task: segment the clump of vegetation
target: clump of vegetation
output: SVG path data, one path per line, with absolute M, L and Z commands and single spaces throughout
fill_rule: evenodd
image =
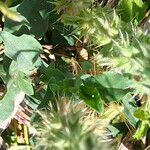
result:
M 110 141 L 109 147 L 116 149 L 125 147 L 131 149 L 138 147 L 144 149 L 149 146 L 150 108 L 150 71 L 150 55 L 149 51 L 150 39 L 149 33 L 150 5 L 149 1 L 135 0 L 103 0 L 99 1 L 93 0 L 77 0 L 73 1 L 65 0 L 7 0 L 4 2 L 0 2 L 0 25 L 1 29 L 0 38 L 0 96 L 0 127 L 4 141 L 10 146 L 25 145 L 29 148 L 38 149 L 99 149 L 106 148 L 105 141 Z M 10 120 L 17 119 L 14 121 Z

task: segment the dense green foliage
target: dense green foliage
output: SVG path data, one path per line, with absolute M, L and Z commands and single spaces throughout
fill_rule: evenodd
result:
M 116 137 L 120 134 L 124 134 L 124 130 L 122 124 L 128 124 L 127 130 L 131 129 L 134 140 L 138 140 L 147 135 L 150 125 L 150 34 L 150 30 L 144 26 L 144 29 L 140 25 L 144 18 L 149 7 L 148 3 L 141 0 L 120 0 L 116 7 L 112 8 L 108 5 L 103 8 L 101 4 L 97 4 L 92 0 L 77 0 L 73 1 L 63 0 L 26 0 L 20 1 L 12 0 L 5 3 L 0 2 L 0 10 L 4 16 L 4 22 L 4 26 L 0 34 L 0 41 L 2 46 L 4 46 L 4 51 L 0 56 L 0 82 L 4 84 L 7 90 L 0 103 L 0 128 L 5 128 L 11 119 L 16 114 L 19 104 L 26 98 L 27 103 L 33 110 L 48 109 L 48 104 L 51 103 L 54 110 L 58 113 L 54 114 L 59 118 L 57 104 L 63 97 L 68 98 L 76 103 L 84 102 L 89 108 L 96 111 L 100 118 L 106 117 L 110 118 L 109 125 L 107 124 L 106 128 L 111 128 L 112 135 L 117 130 Z M 85 53 L 88 53 L 88 59 L 79 60 L 67 51 L 67 54 L 62 55 L 64 49 L 60 50 L 60 56 L 57 55 L 57 50 L 50 50 L 49 57 L 53 55 L 57 58 L 49 61 L 44 61 L 41 56 L 44 52 L 43 45 L 59 45 L 67 47 L 74 47 L 86 50 Z M 120 112 L 112 117 L 104 115 L 110 106 L 116 104 L 124 108 Z M 41 84 L 43 89 L 38 89 Z M 140 106 L 138 106 L 137 101 L 140 101 Z M 58 141 L 55 136 L 53 141 Z M 81 54 L 77 50 L 77 55 Z

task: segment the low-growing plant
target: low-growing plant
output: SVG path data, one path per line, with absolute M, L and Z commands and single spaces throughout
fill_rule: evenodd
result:
M 101 130 L 100 126 L 113 137 L 119 137 L 118 143 L 120 143 L 126 132 L 130 132 L 132 140 L 140 140 L 148 135 L 150 123 L 150 100 L 149 96 L 150 90 L 149 70 L 150 58 L 149 48 L 150 42 L 149 30 L 145 25 L 142 29 L 143 24 L 149 23 L 149 4 L 140 0 L 123 0 L 111 2 L 109 1 L 77 0 L 73 1 L 65 0 L 28 0 L 18 1 L 14 0 L 8 1 L 4 3 L 0 1 L 0 10 L 2 13 L 0 23 L 1 27 L 0 38 L 0 82 L 4 88 L 2 95 L 2 99 L 0 102 L 0 127 L 2 131 L 7 127 L 11 120 L 16 115 L 20 105 L 24 102 L 32 109 L 33 113 L 38 112 L 42 118 L 41 125 L 34 120 L 33 126 L 37 124 L 38 129 L 34 138 L 39 142 L 32 144 L 38 149 L 86 149 L 89 143 L 95 146 L 95 149 L 99 148 L 99 144 L 96 145 L 92 138 L 96 139 L 98 135 L 101 137 L 108 133 L 97 132 L 96 136 L 94 131 L 89 133 L 83 130 L 85 126 L 89 128 L 97 123 L 97 129 Z M 69 107 L 65 115 L 65 105 L 58 105 L 64 97 L 69 98 L 71 104 L 81 106 L 80 110 L 88 108 L 87 117 L 84 111 L 84 118 L 80 116 Z M 90 112 L 95 115 L 91 118 Z M 79 103 L 84 102 L 84 107 Z M 49 103 L 51 106 L 49 110 Z

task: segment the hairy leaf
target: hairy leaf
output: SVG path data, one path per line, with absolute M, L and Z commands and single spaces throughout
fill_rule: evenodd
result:
M 13 65 L 15 67 L 19 70 L 25 73 L 26 73 L 31 70 L 35 67 L 35 64 L 41 51 L 42 51 L 42 47 L 38 41 L 36 40 L 31 36 L 27 35 L 23 35 L 19 37 L 17 37 L 5 31 L 4 30 L 1 34 L 5 47 L 5 55 L 6 55 L 13 60 L 14 60 Z
M 15 83 L 16 82 L 12 82 L 9 87 L 8 89 L 9 89 L 2 100 L 0 102 L 0 127 L 1 129 L 5 129 L 8 124 L 13 117 L 16 113 L 18 109 L 18 107 L 21 102 L 24 98 L 25 95 L 24 92 L 21 91 Z
M 33 95 L 34 93 L 32 85 L 32 83 L 26 78 L 25 77 L 24 73 L 20 72 L 19 72 L 16 81 L 17 79 L 17 83 L 19 87 L 25 94 L 29 95 Z

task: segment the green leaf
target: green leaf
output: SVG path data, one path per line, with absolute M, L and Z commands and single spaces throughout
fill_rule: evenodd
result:
M 86 86 L 91 87 L 96 87 L 99 92 L 101 95 L 103 100 L 110 101 L 118 101 L 122 99 L 128 92 L 132 91 L 131 88 L 133 88 L 134 85 L 132 81 L 131 81 L 127 78 L 126 78 L 120 74 L 115 73 L 111 72 L 106 72 L 101 75 L 95 76 L 94 76 L 87 78 L 84 80 L 83 81 Z
M 6 79 L 6 73 L 3 67 L 4 66 L 0 64 L 0 79 L 1 77 L 4 82 Z
M 115 127 L 112 125 L 108 125 L 108 127 L 107 127 L 109 131 L 111 131 L 112 136 L 115 137 L 117 136 L 120 131 Z
M 15 67 L 19 70 L 25 73 L 34 69 L 36 61 L 37 61 L 39 55 L 42 50 L 42 47 L 38 41 L 36 40 L 31 36 L 27 35 L 23 35 L 19 37 L 17 37 L 5 31 L 1 32 L 1 34 L 5 47 L 5 55 L 6 55 L 13 60 L 14 60 L 13 65 Z
M 104 87 L 107 88 L 117 89 L 121 89 L 123 90 L 133 86 L 133 82 L 131 81 L 127 78 L 120 74 L 112 72 L 106 72 L 101 75 L 97 76 L 94 77 L 96 81 Z
M 136 132 L 133 137 L 134 139 L 139 140 L 146 135 L 149 128 L 150 127 L 148 122 L 144 121 L 143 120 L 140 126 L 136 131 Z
M 133 127 L 136 127 L 138 121 L 139 121 L 134 115 L 134 114 L 137 109 L 136 105 L 134 104 L 132 98 L 131 100 L 131 96 L 132 95 L 128 94 L 122 99 L 122 101 L 124 108 L 124 112 L 126 116 L 126 117 L 130 123 Z
M 51 77 L 51 79 L 49 81 L 47 91 L 48 89 L 51 90 L 52 93 L 56 93 L 60 88 L 61 86 L 58 81 L 56 81 L 55 77 Z M 49 91 L 49 93 L 50 93 L 50 92 Z
M 69 78 L 68 80 L 68 78 L 63 81 L 63 85 L 62 90 L 66 93 L 72 93 L 70 94 L 75 93 L 77 92 L 79 88 L 78 87 L 78 83 L 76 82 L 80 82 L 76 79 Z
M 50 79 L 46 90 L 43 98 L 42 99 L 41 103 L 39 104 L 38 108 L 43 108 L 48 106 L 49 102 L 53 103 L 51 104 L 55 103 L 56 98 L 57 96 L 57 92 L 56 91 L 60 88 L 56 83 L 55 77 L 54 79 L 52 76 L 51 81 Z
M 74 46 L 75 45 L 75 41 L 73 37 L 69 36 L 63 36 L 67 41 L 70 46 Z
M 3 14 L 3 15 L 12 20 L 15 21 L 21 22 L 22 20 L 21 16 L 16 12 L 13 11 L 8 8 L 5 3 L 0 2 L 0 10 Z
M 26 94 L 29 95 L 33 95 L 34 93 L 33 89 L 32 84 L 29 80 L 25 78 L 25 74 L 21 72 L 18 72 L 18 75 L 16 80 L 17 80 L 18 87 Z
M 0 102 L 0 126 L 1 128 L 5 128 L 10 121 L 11 117 L 12 119 L 13 117 L 17 111 L 18 109 L 18 107 L 21 102 L 24 98 L 25 95 L 24 92 L 23 93 L 13 81 L 12 84 L 11 82 L 8 88 L 9 89 L 6 93 L 2 100 Z
M 19 13 L 24 19 L 24 21 L 18 23 L 11 20 L 7 18 L 5 19 L 4 30 L 10 32 L 10 33 L 14 33 L 18 35 L 26 34 L 30 34 L 35 36 L 36 38 L 40 38 L 44 35 L 47 30 L 48 26 L 49 12 L 51 11 L 51 7 L 50 3 L 49 3 L 45 0 L 24 0 L 24 1 L 15 7 L 11 8 L 11 10 L 12 10 Z
M 81 66 L 84 71 L 87 71 L 93 68 L 93 64 L 91 62 L 87 61 L 83 61 L 82 63 L 81 61 Z
M 41 71 L 42 77 L 41 75 L 41 80 L 47 83 L 48 83 L 50 79 L 54 77 L 56 81 L 56 83 L 60 83 L 59 82 L 64 80 L 65 78 L 65 77 L 62 71 L 59 70 L 51 67 L 50 65 L 49 67 L 45 68 L 42 70 Z
M 142 0 L 121 0 L 119 5 L 118 6 L 119 13 L 121 16 L 122 20 L 127 21 L 125 22 L 130 22 L 131 20 L 135 18 L 139 21 L 145 16 L 146 10 L 148 8 L 148 4 L 147 6 L 145 2 L 144 4 Z
M 34 110 L 37 109 L 37 108 L 40 103 L 42 98 L 40 96 L 40 98 L 34 95 L 35 96 L 30 96 L 26 97 L 25 101 L 28 106 Z M 42 92 L 40 93 L 34 93 L 37 94 L 41 94 L 42 96 Z
M 130 56 L 135 55 L 139 53 L 139 50 L 137 49 L 133 46 L 127 46 L 129 47 L 122 48 L 120 49 L 122 53 L 125 57 L 132 57 Z
M 150 118 L 150 113 L 148 111 L 141 109 L 139 109 L 135 111 L 134 116 L 139 119 L 144 121 L 145 120 L 149 120 Z
M 79 91 L 81 99 L 82 98 L 86 104 L 97 111 L 102 114 L 104 111 L 104 105 L 102 100 L 100 94 L 96 88 L 90 87 L 83 85 L 80 86 L 80 91 Z

